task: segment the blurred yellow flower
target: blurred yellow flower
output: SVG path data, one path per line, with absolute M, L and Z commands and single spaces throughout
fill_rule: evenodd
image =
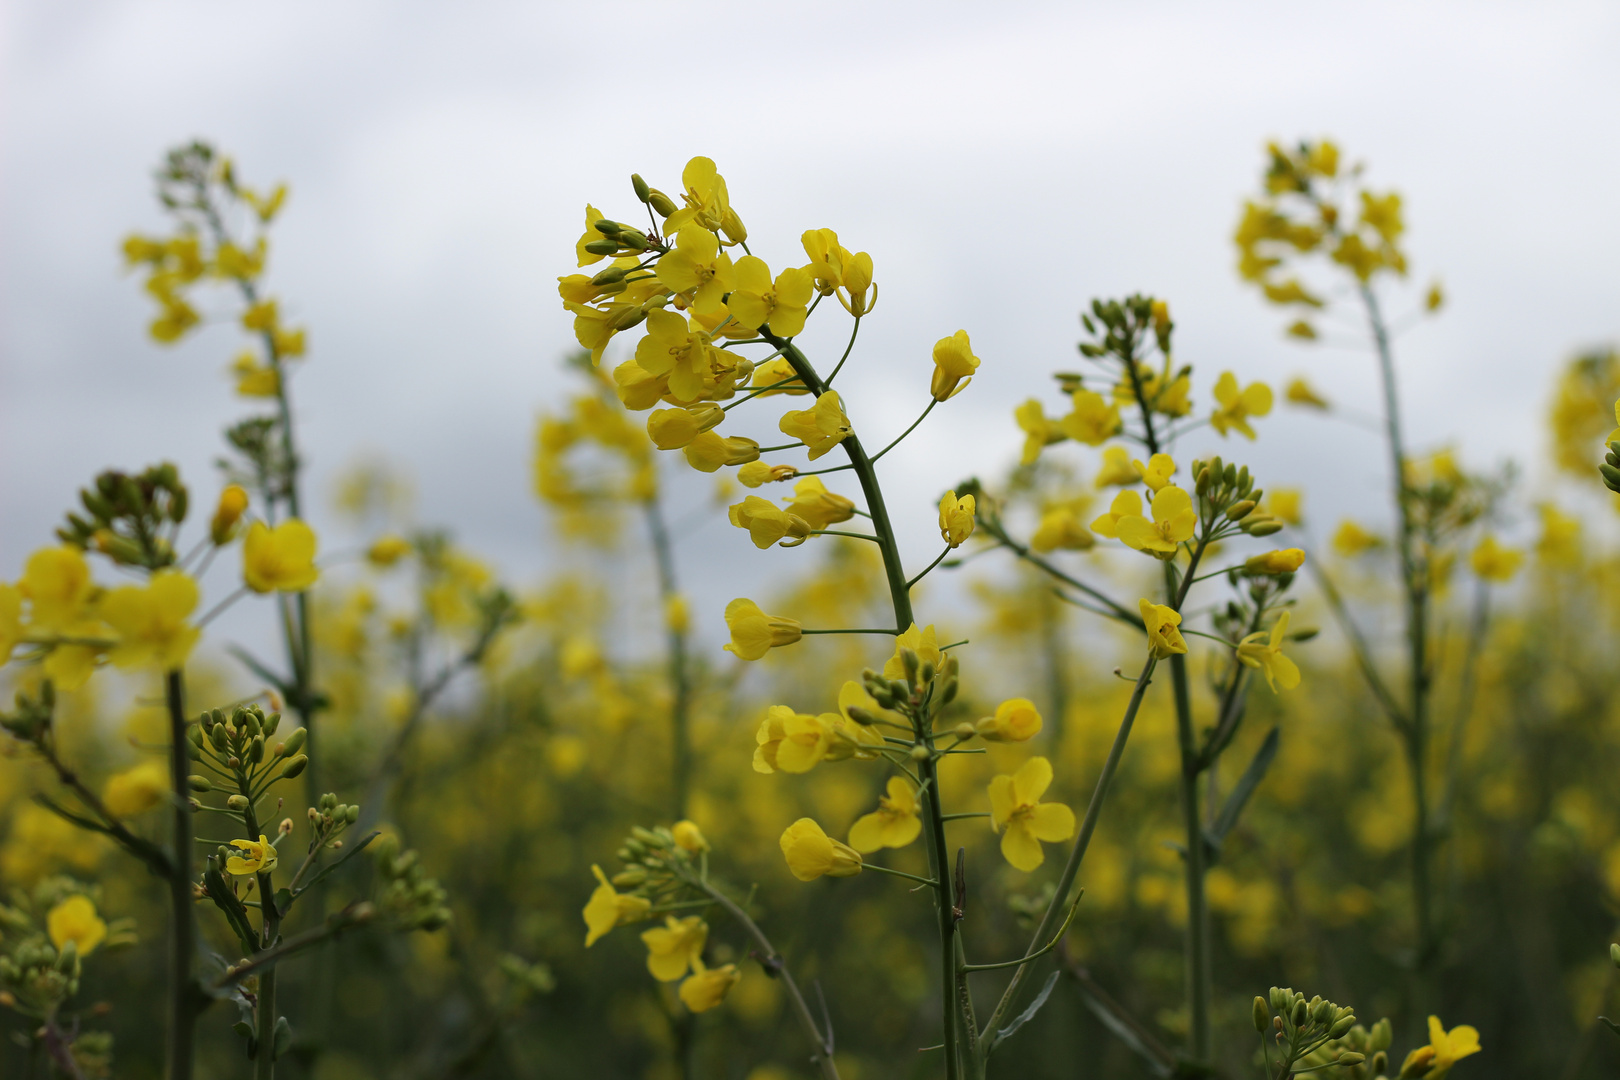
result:
M 249 529 L 243 545 L 243 577 L 249 588 L 260 593 L 275 591 L 299 592 L 308 588 L 318 579 L 318 571 L 314 563 L 317 541 L 313 530 L 301 520 L 294 518 L 282 522 L 272 529 L 262 521 L 255 521 Z
M 1155 604 L 1143 597 L 1138 603 L 1145 628 L 1148 634 L 1150 649 L 1155 658 L 1164 659 L 1170 655 L 1187 652 L 1186 644 L 1178 628 L 1181 621 L 1181 615 L 1167 605 Z
M 89 565 L 79 549 L 65 545 L 37 550 L 27 560 L 18 589 L 30 602 L 29 629 L 48 633 L 63 632 L 84 619 L 94 590 Z
M 1093 391 L 1082 388 L 1072 394 L 1072 411 L 1060 421 L 1062 430 L 1070 438 L 1090 446 L 1098 446 L 1121 430 L 1121 421 L 1118 408 Z
M 671 833 L 677 845 L 690 853 L 694 854 L 710 851 L 710 845 L 695 822 L 688 820 L 682 820 L 675 823 L 671 828 Z
M 616 927 L 634 922 L 646 917 L 652 903 L 643 897 L 618 893 L 599 866 L 594 864 L 590 867 L 599 884 L 592 893 L 582 912 L 587 928 L 585 946 L 589 947 Z
M 1026 435 L 1020 458 L 1020 465 L 1032 465 L 1047 445 L 1065 438 L 1045 414 L 1039 399 L 1029 398 L 1014 410 L 1015 423 Z
M 1245 561 L 1244 570 L 1252 574 L 1280 575 L 1297 572 L 1306 560 L 1303 549 L 1291 548 L 1277 550 L 1250 557 Z
M 1042 731 L 1043 719 L 1033 703 L 1029 699 L 1015 698 L 1001 702 L 993 716 L 980 719 L 975 726 L 978 735 L 988 741 L 1025 741 Z
M 1505 583 L 1513 578 L 1522 564 L 1524 556 L 1522 550 L 1501 546 L 1494 535 L 1487 534 L 1470 555 L 1470 565 L 1474 573 L 1482 580 L 1495 583 Z
M 701 954 L 707 940 L 708 926 L 702 918 L 694 915 L 679 919 L 667 914 L 665 926 L 652 928 L 643 932 L 640 937 L 648 949 L 647 965 L 650 972 L 658 981 L 669 982 L 683 978 L 689 967 L 702 970 Z
M 104 787 L 102 801 L 109 814 L 120 819 L 137 816 L 163 804 L 169 798 L 171 781 L 167 766 L 161 761 L 147 760 L 110 777 Z
M 366 555 L 368 562 L 377 567 L 384 568 L 393 566 L 400 560 L 410 554 L 412 546 L 408 540 L 396 535 L 385 535 L 374 542 L 368 549 Z
M 860 817 L 852 826 L 849 833 L 849 846 L 862 855 L 874 852 L 884 847 L 899 848 L 910 845 L 922 831 L 919 815 L 921 805 L 911 781 L 902 776 L 890 776 L 886 786 L 887 794 L 880 797 L 879 809 Z
M 216 546 L 225 544 L 231 537 L 237 524 L 249 505 L 249 496 L 245 489 L 238 485 L 228 485 L 222 492 L 210 524 L 210 538 Z
M 820 825 L 811 818 L 805 817 L 797 820 L 785 830 L 780 839 L 780 845 L 791 872 L 801 881 L 811 881 L 823 876 L 848 877 L 860 873 L 863 863 L 861 854 L 847 844 L 828 838 Z
M 958 499 L 954 491 L 947 491 L 941 499 L 939 506 L 939 526 L 942 537 L 952 549 L 958 547 L 972 535 L 975 527 L 975 497 L 970 494 Z
M 1542 533 L 1536 545 L 1537 554 L 1546 563 L 1553 566 L 1570 567 L 1579 565 L 1581 558 L 1581 523 L 1579 519 L 1563 513 L 1552 503 L 1542 503 L 1538 507 L 1542 525 Z
M 1110 446 L 1103 449 L 1103 462 L 1094 481 L 1096 488 L 1111 486 L 1128 486 L 1139 482 L 1140 478 L 1126 448 L 1121 446 Z
M 1251 417 L 1263 417 L 1269 413 L 1273 404 L 1273 396 L 1269 386 L 1262 382 L 1255 382 L 1240 390 L 1235 375 L 1230 371 L 1222 373 L 1215 386 L 1214 393 L 1218 406 L 1210 418 L 1211 425 L 1223 436 L 1230 430 L 1236 430 L 1252 441 L 1257 437 L 1247 420 Z
M 67 897 L 50 909 L 46 918 L 47 933 L 53 945 L 60 950 L 67 942 L 72 941 L 81 957 L 89 955 L 106 938 L 107 925 L 99 916 L 92 900 L 83 894 L 75 894 Z
M 1263 671 L 1273 692 L 1277 692 L 1279 683 L 1283 689 L 1292 689 L 1298 686 L 1301 674 L 1293 661 L 1282 653 L 1282 645 L 1287 641 L 1291 612 L 1283 611 L 1268 636 L 1265 630 L 1246 636 L 1236 649 L 1238 660 L 1245 665 Z
M 8 583 L 0 582 L 0 666 L 6 662 L 14 649 L 22 640 L 23 628 L 21 619 L 22 595 L 18 589 Z
M 1462 1025 L 1447 1032 L 1438 1017 L 1431 1015 L 1428 1020 L 1430 1043 L 1409 1053 L 1401 1068 L 1401 1076 L 1420 1076 L 1427 1080 L 1440 1080 L 1448 1074 L 1456 1062 L 1481 1050 L 1478 1033 L 1472 1026 Z
M 147 585 L 127 585 L 111 590 L 101 604 L 101 616 L 120 638 L 108 657 L 114 664 L 124 668 L 151 666 L 167 671 L 180 669 L 202 633 L 200 629 L 185 622 L 200 600 L 197 584 L 191 577 L 178 571 L 166 570 L 155 573 Z
M 1030 547 L 1037 552 L 1044 553 L 1059 549 L 1070 550 L 1088 550 L 1096 544 L 1095 536 L 1082 522 L 1080 516 L 1090 499 L 1077 499 L 1048 508 L 1042 515 L 1030 539 Z
M 704 969 L 700 967 L 681 984 L 678 993 L 681 1001 L 693 1013 L 703 1012 L 718 1006 L 729 991 L 742 977 L 736 965 L 728 963 L 717 968 Z
M 1267 512 L 1278 519 L 1290 525 L 1299 525 L 1302 520 L 1302 507 L 1303 493 L 1297 489 L 1279 488 L 1270 490 L 1266 506 Z
M 1039 802 L 1040 797 L 1050 785 L 1053 775 L 1049 761 L 1043 757 L 1032 757 L 1012 775 L 997 775 L 990 781 L 989 790 L 993 828 L 1002 834 L 1000 848 L 1007 861 L 1017 869 L 1027 872 L 1037 868 L 1045 861 L 1041 842 L 1059 842 L 1067 839 L 1074 833 L 1075 819 L 1072 811 L 1064 804 Z
M 1108 512 L 1100 516 L 1092 522 L 1090 528 L 1100 535 L 1111 538 L 1119 538 L 1119 524 L 1127 518 L 1140 517 L 1143 506 L 1140 494 L 1134 490 L 1124 490 L 1117 494 Z
M 1352 557 L 1380 547 L 1383 543 L 1382 538 L 1365 530 L 1353 521 L 1347 519 L 1342 521 L 1331 541 L 1334 550 L 1342 556 Z
M 1139 460 L 1131 463 L 1135 473 L 1150 490 L 1156 493 L 1169 484 L 1171 476 L 1175 473 L 1177 467 L 1171 455 L 1161 453 L 1152 455 L 1149 462 L 1145 465 Z
M 1331 409 L 1331 403 L 1313 389 L 1303 377 L 1294 377 L 1285 387 L 1285 400 L 1294 405 L 1325 411 Z

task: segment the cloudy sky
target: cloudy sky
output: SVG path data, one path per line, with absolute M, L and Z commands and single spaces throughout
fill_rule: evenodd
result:
M 1371 361 L 1352 349 L 1303 350 L 1281 340 L 1282 318 L 1235 281 L 1229 235 L 1243 195 L 1255 186 L 1265 139 L 1329 134 L 1407 199 L 1415 282 L 1443 278 L 1452 304 L 1398 344 L 1416 443 L 1457 442 L 1472 462 L 1538 461 L 1550 374 L 1574 349 L 1620 337 L 1620 201 L 1617 197 L 1620 9 L 1609 3 L 890 3 L 748 4 L 77 3 L 13 0 L 0 9 L 0 576 L 11 577 L 58 518 L 74 488 L 101 467 L 171 458 L 207 493 L 218 428 L 244 411 L 223 374 L 237 340 L 223 328 L 167 350 L 145 340 L 146 300 L 118 265 L 118 241 L 130 228 L 161 229 L 148 175 L 166 146 L 200 135 L 231 151 L 249 181 L 290 180 L 294 195 L 277 229 L 270 282 L 313 343 L 296 388 L 317 493 L 359 455 L 388 457 L 414 477 L 421 520 L 448 523 L 519 582 L 535 580 L 553 557 L 527 475 L 535 416 L 571 390 L 557 362 L 572 340 L 554 280 L 570 270 L 585 201 L 622 216 L 631 212 L 630 171 L 672 190 L 688 156 L 716 158 L 760 254 L 777 266 L 796 259 L 799 232 L 824 225 L 873 256 L 883 296 L 843 386 L 855 425 L 877 442 L 906 425 L 924 402 L 933 340 L 966 327 L 984 364 L 980 378 L 885 463 L 911 557 L 931 558 L 931 499 L 962 474 L 997 474 L 1017 451 L 1011 408 L 1075 362 L 1076 310 L 1091 296 L 1145 290 L 1171 299 L 1201 408 L 1220 369 L 1276 380 L 1301 371 L 1340 402 L 1374 409 Z M 1365 431 L 1300 416 L 1273 416 L 1253 452 L 1268 486 L 1305 485 L 1318 520 L 1383 514 L 1379 447 Z M 716 525 L 692 535 L 682 556 L 692 575 L 726 572 L 746 583 L 805 556 L 755 551 Z

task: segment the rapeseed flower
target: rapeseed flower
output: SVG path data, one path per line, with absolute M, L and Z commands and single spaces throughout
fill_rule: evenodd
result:
M 930 391 L 935 401 L 945 401 L 965 387 L 981 362 L 972 352 L 968 334 L 965 330 L 958 330 L 954 335 L 941 339 L 934 345 L 932 355 L 935 368 L 932 379 Z
M 1121 420 L 1118 408 L 1093 391 L 1082 388 L 1073 392 L 1072 399 L 1073 411 L 1061 420 L 1062 431 L 1071 439 L 1092 446 L 1098 446 L 1121 430 Z
M 1118 538 L 1132 549 L 1152 554 L 1162 559 L 1172 558 L 1181 543 L 1192 538 L 1198 519 L 1190 496 L 1181 488 L 1168 484 L 1159 490 L 1153 500 L 1151 510 L 1153 516 L 1151 521 L 1139 514 L 1121 517 L 1117 524 Z
M 1283 689 L 1292 689 L 1298 686 L 1301 674 L 1294 662 L 1282 653 L 1283 642 L 1287 641 L 1291 612 L 1283 611 L 1270 632 L 1260 631 L 1245 637 L 1237 647 L 1237 659 L 1246 666 L 1262 670 L 1273 692 L 1277 692 L 1279 683 Z
M 587 929 L 585 945 L 589 947 L 616 927 L 638 921 L 646 916 L 651 906 L 650 901 L 642 897 L 618 893 L 599 866 L 594 864 L 591 869 L 600 884 L 592 893 L 582 913 Z
M 796 268 L 785 269 L 772 280 L 768 265 L 758 257 L 746 256 L 736 262 L 736 286 L 726 304 L 739 324 L 753 330 L 768 325 L 772 333 L 780 337 L 791 338 L 803 331 L 808 311 L 808 304 L 815 290 L 813 278 L 807 270 Z
M 198 586 L 191 577 L 177 570 L 158 571 L 146 585 L 129 585 L 110 590 L 101 604 L 101 616 L 120 638 L 109 654 L 109 659 L 121 668 L 154 666 L 163 671 L 180 669 L 201 635 L 201 629 L 185 622 L 200 600 Z
M 318 579 L 318 571 L 314 563 L 317 542 L 314 531 L 301 520 L 294 518 L 282 522 L 273 529 L 261 521 L 255 521 L 249 529 L 243 544 L 243 577 L 249 588 L 260 593 L 275 591 L 298 592 L 309 588 Z
M 860 873 L 863 865 L 861 854 L 849 845 L 829 838 L 819 824 L 809 817 L 797 820 L 785 830 L 780 839 L 780 845 L 791 872 L 801 881 L 810 881 L 824 876 L 847 877 Z
M 162 805 L 169 798 L 171 780 L 167 766 L 161 761 L 147 760 L 110 777 L 104 786 L 102 800 L 104 807 L 114 818 L 123 819 L 138 816 Z
M 648 949 L 647 965 L 650 972 L 658 981 L 669 982 L 682 978 L 690 968 L 702 970 L 701 954 L 707 940 L 708 926 L 702 918 L 694 915 L 679 919 L 667 914 L 665 926 L 652 928 L 643 932 L 640 937 Z
M 50 909 L 46 917 L 47 934 L 53 945 L 59 950 L 70 941 L 74 943 L 79 956 L 87 956 L 106 938 L 107 925 L 99 916 L 92 900 L 83 894 L 75 894 L 65 898 Z
M 1041 842 L 1058 842 L 1068 839 L 1074 832 L 1076 818 L 1068 806 L 1056 803 L 1042 803 L 1038 800 L 1051 783 L 1053 774 L 1049 761 L 1043 757 L 1032 757 L 1012 775 L 998 775 L 991 780 L 989 791 L 993 828 L 1002 834 L 1000 848 L 1007 861 L 1018 869 L 1029 873 L 1045 862 Z
M 1001 702 L 993 716 L 980 719 L 975 726 L 977 734 L 988 741 L 1026 741 L 1040 732 L 1043 725 L 1042 718 L 1032 701 L 1022 698 L 1014 698 Z
M 226 870 L 233 875 L 244 876 L 273 870 L 278 862 L 278 856 L 275 848 L 262 833 L 257 841 L 245 839 L 235 839 L 230 842 L 231 846 L 238 848 L 243 854 L 230 856 L 226 861 Z
M 750 496 L 729 508 L 729 520 L 734 526 L 747 530 L 754 545 L 763 550 L 786 538 L 803 541 L 813 529 L 810 523 L 796 514 L 779 508 L 769 501 L 758 496 Z
M 1255 382 L 1240 390 L 1235 375 L 1230 371 L 1222 373 L 1215 386 L 1214 393 L 1218 406 L 1211 416 L 1210 421 L 1215 430 L 1224 436 L 1231 430 L 1236 430 L 1252 441 L 1257 436 L 1248 422 L 1250 417 L 1262 417 L 1270 413 L 1273 403 L 1273 396 L 1269 386 L 1262 382 Z
M 808 447 L 808 457 L 813 461 L 828 452 L 853 431 L 843 412 L 838 394 L 834 391 L 826 391 L 819 396 L 811 409 L 787 412 L 780 420 L 779 429 L 787 436 L 798 439 Z
M 921 803 L 911 782 L 903 776 L 891 776 L 886 785 L 887 794 L 880 797 L 879 809 L 856 820 L 849 832 L 849 846 L 863 855 L 874 852 L 884 847 L 899 848 L 909 845 L 917 838 L 921 830 L 920 814 Z
M 771 648 L 794 644 L 802 635 L 800 624 L 795 620 L 781 616 L 767 615 L 751 599 L 739 598 L 730 602 L 725 610 L 725 619 L 731 634 L 731 642 L 723 647 L 745 660 L 758 660 Z
M 1143 597 L 1138 603 L 1145 628 L 1148 634 L 1150 650 L 1155 657 L 1163 659 L 1173 654 L 1183 654 L 1187 652 L 1186 644 L 1178 628 L 1181 621 L 1181 615 L 1169 606 L 1155 604 Z
M 1245 561 L 1244 568 L 1245 572 L 1252 574 L 1278 575 L 1297 572 L 1304 563 L 1306 555 L 1302 549 L 1291 548 L 1277 550 L 1250 557 Z
M 681 1001 L 692 1013 L 700 1013 L 718 1006 L 732 987 L 742 978 L 736 964 L 729 963 L 716 968 L 703 969 L 700 965 L 681 985 L 678 992 Z M 702 964 L 699 959 L 694 965 Z
M 1111 538 L 1120 538 L 1119 529 L 1121 522 L 1129 518 L 1141 517 L 1143 505 L 1140 494 L 1134 490 L 1127 489 L 1117 494 L 1108 511 L 1092 522 L 1090 528 L 1097 534 Z
M 1476 575 L 1482 580 L 1495 583 L 1505 583 L 1513 578 L 1522 564 L 1524 555 L 1521 550 L 1505 547 L 1499 544 L 1494 535 L 1486 535 L 1470 555 L 1470 565 Z
M 975 497 L 970 494 L 957 498 L 954 491 L 947 491 L 941 499 L 939 506 L 939 523 L 941 536 L 952 549 L 958 547 L 972 535 L 975 527 Z

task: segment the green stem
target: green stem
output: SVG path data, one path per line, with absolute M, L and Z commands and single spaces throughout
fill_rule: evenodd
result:
M 663 602 L 668 646 L 668 675 L 671 687 L 672 787 L 672 807 L 675 821 L 687 817 L 692 761 L 690 741 L 690 706 L 692 691 L 688 659 L 687 635 L 685 630 L 670 623 L 668 617 L 669 605 L 678 594 L 673 545 L 664 516 L 660 497 L 656 494 L 645 502 L 646 517 L 657 566 L 660 595 Z
M 960 1080 L 961 1068 L 958 1033 L 958 973 L 956 969 L 956 921 L 945 888 L 950 863 L 940 803 L 936 762 L 932 756 L 918 763 L 918 780 L 928 793 L 925 802 L 928 818 L 925 826 L 931 875 L 938 884 L 934 889 L 940 948 L 941 1007 L 946 1080 Z M 853 432 L 840 443 L 857 476 L 882 555 L 897 631 L 902 633 L 915 623 L 907 581 L 883 493 L 875 472 L 874 459 L 869 459 L 858 437 Z M 826 389 L 810 362 L 795 345 L 762 329 L 760 334 L 781 351 L 812 393 L 819 397 Z M 932 731 L 918 718 L 915 733 L 918 741 L 932 750 Z
M 168 876 L 171 909 L 170 958 L 170 1023 L 167 1041 L 168 1080 L 191 1080 L 194 1066 L 195 1026 L 199 993 L 194 977 L 194 958 L 197 950 L 191 875 L 192 819 L 184 696 L 183 672 L 174 669 L 166 675 L 166 701 L 169 719 L 173 843 Z

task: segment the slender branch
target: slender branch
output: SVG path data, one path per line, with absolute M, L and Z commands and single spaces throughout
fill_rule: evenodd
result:
M 331 916 L 321 925 L 285 939 L 277 946 L 267 949 L 228 968 L 210 987 L 216 992 L 225 990 L 260 972 L 272 969 L 283 960 L 339 935 L 347 930 L 364 924 L 375 918 L 376 910 L 370 902 L 360 901 Z
M 955 548 L 948 543 L 944 550 L 924 569 L 906 582 L 906 589 L 911 589 L 923 578 L 943 561 Z
M 195 1031 L 199 995 L 193 972 L 197 945 L 191 872 L 192 821 L 189 780 L 183 674 L 177 669 L 166 673 L 165 694 L 169 721 L 173 848 L 169 857 L 170 923 L 169 958 L 169 1029 L 167 1035 L 167 1080 L 189 1080 L 193 1074 Z
M 1023 966 L 1053 950 L 1062 940 L 1072 922 L 1084 890 L 1078 891 L 1069 907 L 1067 915 L 1051 941 L 1046 945 L 1018 959 L 1008 961 L 983 964 L 960 964 L 961 970 L 968 972 L 977 972 Z
M 870 459 L 873 465 L 896 446 L 923 422 L 932 410 L 938 403 L 937 399 L 931 398 L 929 403 L 920 416 L 904 431 L 890 443 Z
M 1345 600 L 1320 560 L 1308 550 L 1306 563 L 1350 644 L 1359 669 L 1382 710 L 1398 730 L 1405 730 L 1410 722 L 1388 688 L 1373 661 L 1370 649 L 1364 635 L 1348 610 Z

